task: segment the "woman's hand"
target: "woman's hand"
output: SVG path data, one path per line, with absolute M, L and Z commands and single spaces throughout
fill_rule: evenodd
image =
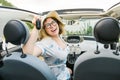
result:
M 36 26 L 36 20 L 38 20 L 38 18 L 41 22 L 41 18 L 40 17 L 35 15 L 32 21 L 32 23 L 34 26 L 35 28 Z
M 34 27 L 30 33 L 30 36 L 27 42 L 23 47 L 23 51 L 24 53 L 28 53 L 33 54 L 35 42 L 36 42 L 39 36 L 39 34 L 38 36 L 39 32 L 36 27 L 36 20 L 39 19 L 41 20 L 39 16 L 34 16 L 33 20 L 32 21 L 32 25 L 33 23 Z

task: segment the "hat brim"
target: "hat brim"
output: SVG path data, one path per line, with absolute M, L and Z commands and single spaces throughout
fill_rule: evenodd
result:
M 62 20 L 59 15 L 56 11 L 52 11 L 50 12 L 45 16 L 45 18 L 43 19 L 43 22 L 44 22 L 45 19 L 49 17 L 53 17 L 56 18 L 59 21 L 62 26 L 65 26 L 65 24 L 62 22 Z M 42 23 L 43 24 L 43 23 Z M 43 25 L 42 25 L 43 26 Z

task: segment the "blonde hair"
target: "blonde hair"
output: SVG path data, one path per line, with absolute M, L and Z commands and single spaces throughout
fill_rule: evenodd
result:
M 65 33 L 64 26 L 66 26 L 54 17 L 48 17 L 44 19 L 42 28 L 41 29 L 39 33 L 39 38 L 40 40 L 46 37 L 50 37 L 49 36 L 46 31 L 45 32 L 44 25 L 45 21 L 49 18 L 51 18 L 56 21 L 59 27 L 59 35 L 64 34 Z

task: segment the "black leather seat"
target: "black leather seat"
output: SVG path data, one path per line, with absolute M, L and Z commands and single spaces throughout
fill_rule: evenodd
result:
M 109 45 L 110 44 L 115 43 L 117 44 L 116 49 L 115 51 L 114 51 L 110 49 L 99 49 L 99 44 L 97 45 L 96 49 L 91 52 L 87 52 L 79 56 L 75 63 L 74 68 L 74 80 L 120 80 L 120 60 L 119 49 L 118 51 L 119 47 L 119 43 L 118 45 L 119 39 L 119 35 L 120 29 L 119 22 L 115 19 L 111 17 L 106 17 L 102 19 L 97 22 L 94 29 L 94 35 L 96 39 L 97 43 L 107 44 Z
M 22 51 L 20 52 L 13 52 L 11 53 L 7 52 L 7 53 L 3 58 L 0 64 L 1 64 L 0 69 L 0 80 L 56 80 L 56 77 L 55 76 L 51 71 L 47 64 L 43 61 L 42 61 L 36 57 L 28 54 L 24 55 Z M 4 30 L 4 34 L 6 41 L 7 44 L 9 42 L 16 45 L 20 45 L 22 44 L 24 45 L 27 41 L 29 37 L 29 32 L 27 28 L 27 25 L 21 21 L 19 20 L 10 20 L 5 26 Z

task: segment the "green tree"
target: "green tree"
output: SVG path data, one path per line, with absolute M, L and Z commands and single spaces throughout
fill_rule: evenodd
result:
M 87 29 L 87 35 L 92 36 L 92 26 L 89 26 Z
M 31 30 L 32 30 L 34 26 L 33 25 L 32 23 L 26 21 L 25 23 L 28 25 L 30 31 Z
M 0 4 L 3 6 L 10 7 L 16 7 L 13 5 L 9 2 L 5 0 L 0 0 Z

